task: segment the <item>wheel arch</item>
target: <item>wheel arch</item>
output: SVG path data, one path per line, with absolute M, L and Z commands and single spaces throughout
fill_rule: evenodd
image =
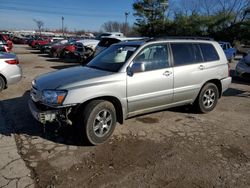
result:
M 208 83 L 212 83 L 216 85 L 218 89 L 219 93 L 219 98 L 221 98 L 222 94 L 222 85 L 220 80 L 218 79 L 211 79 L 213 80 L 209 80 L 203 84 L 199 92 L 200 93 L 203 87 Z
M 116 111 L 116 115 L 117 121 L 121 124 L 123 124 L 124 120 L 123 110 L 121 102 L 119 99 L 113 96 L 101 96 L 103 97 L 98 97 L 90 99 L 84 102 L 77 106 L 77 112 L 79 109 L 83 109 L 86 105 L 92 101 L 97 100 L 103 100 L 111 102 L 114 106 Z
M 0 77 L 3 78 L 4 82 L 5 82 L 5 86 L 4 89 L 7 88 L 7 80 L 4 75 L 0 73 Z

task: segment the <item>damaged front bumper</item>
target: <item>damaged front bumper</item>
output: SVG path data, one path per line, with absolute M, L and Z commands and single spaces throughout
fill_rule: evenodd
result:
M 33 117 L 38 121 L 42 123 L 43 124 L 45 124 L 47 122 L 52 122 L 56 121 L 58 116 L 60 113 L 61 112 L 57 109 L 53 110 L 48 110 L 44 111 L 37 108 L 35 104 L 32 100 L 29 100 L 28 102 L 29 108 Z

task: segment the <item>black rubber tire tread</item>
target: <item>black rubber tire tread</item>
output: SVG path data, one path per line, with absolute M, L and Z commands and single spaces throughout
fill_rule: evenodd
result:
M 115 128 L 116 122 L 116 113 L 115 108 L 111 102 L 103 100 L 94 100 L 90 102 L 83 108 L 84 109 L 79 111 L 79 117 L 77 123 L 78 136 L 81 142 L 83 142 L 88 145 L 99 145 L 107 141 L 112 134 Z M 96 136 L 93 132 L 92 126 L 93 124 L 94 119 L 97 113 L 104 108 L 107 108 L 111 113 L 113 120 L 113 124 L 112 122 L 111 128 L 108 134 L 101 138 Z
M 2 77 L 1 75 L 0 78 L 0 93 L 5 87 L 5 82 L 3 78 Z
M 195 104 L 196 108 L 199 111 L 197 112 L 203 113 L 207 113 L 213 110 L 217 104 L 218 103 L 219 93 L 218 89 L 216 85 L 212 83 L 208 83 L 204 85 L 199 94 L 196 100 Z M 213 88 L 215 92 L 216 96 L 214 104 L 209 108 L 205 108 L 202 102 L 202 98 L 204 94 L 204 92 L 209 88 Z

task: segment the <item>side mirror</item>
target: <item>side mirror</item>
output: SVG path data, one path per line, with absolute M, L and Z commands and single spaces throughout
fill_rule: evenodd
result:
M 135 73 L 144 72 L 145 70 L 145 63 L 143 62 L 133 62 L 131 67 L 128 67 L 127 72 L 129 73 L 127 74 L 131 76 Z
M 131 68 L 133 72 L 133 73 L 144 72 L 145 70 L 145 63 L 143 62 L 137 62 L 133 63 L 133 64 Z

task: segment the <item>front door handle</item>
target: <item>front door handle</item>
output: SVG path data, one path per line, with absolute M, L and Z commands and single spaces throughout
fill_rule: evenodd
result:
M 167 71 L 162 74 L 165 76 L 169 76 L 173 73 L 171 71 Z
M 199 68 L 200 70 L 204 70 L 205 68 L 205 66 L 204 65 L 200 65 Z

